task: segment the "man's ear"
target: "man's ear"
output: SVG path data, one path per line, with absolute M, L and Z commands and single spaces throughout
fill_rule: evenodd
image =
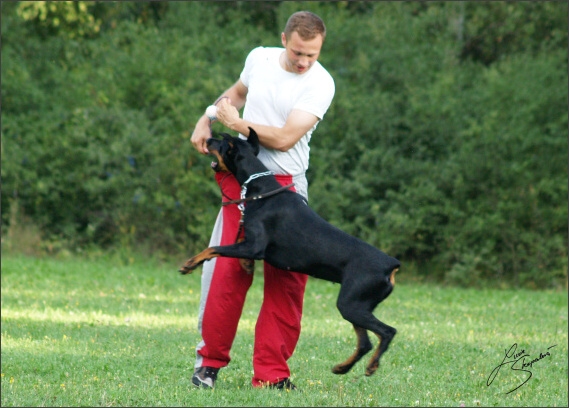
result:
M 254 153 L 256 155 L 258 155 L 259 151 L 259 141 L 258 136 L 254 129 L 250 127 L 249 128 L 250 132 L 248 137 L 247 140 L 249 144 L 253 147 Z

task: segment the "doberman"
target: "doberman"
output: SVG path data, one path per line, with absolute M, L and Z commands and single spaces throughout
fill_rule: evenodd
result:
M 223 139 L 210 138 L 207 142 L 208 151 L 217 158 L 212 164 L 214 171 L 228 171 L 234 174 L 242 188 L 242 200 L 246 202 L 242 219 L 245 232 L 245 239 L 232 245 L 210 247 L 186 261 L 179 271 L 183 274 L 188 274 L 204 262 L 219 256 L 246 259 L 263 259 L 278 268 L 303 273 L 321 279 L 341 284 L 337 302 L 337 306 L 343 318 L 352 323 L 357 336 L 357 346 L 355 352 L 345 361 L 333 367 L 332 372 L 336 374 L 346 374 L 372 347 L 367 331 L 371 331 L 379 337 L 379 345 L 368 363 L 365 374 L 372 375 L 379 366 L 379 360 L 396 334 L 396 329 L 387 325 L 376 318 L 373 313 L 374 308 L 392 292 L 395 282 L 394 277 L 400 266 L 399 261 L 365 242 L 346 233 L 330 224 L 310 209 L 302 196 L 281 185 L 257 157 L 259 146 L 258 135 L 249 127 L 250 134 L 246 141 L 223 133 Z M 252 272 L 252 261 L 248 272 Z

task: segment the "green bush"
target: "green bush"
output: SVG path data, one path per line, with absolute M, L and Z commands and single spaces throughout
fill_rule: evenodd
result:
M 2 232 L 6 232 L 24 216 L 42 233 L 42 239 L 78 250 L 92 245 L 190 253 L 206 245 L 221 199 L 206 157 L 200 156 L 188 142 L 195 122 L 205 107 L 237 79 L 248 51 L 257 45 L 280 46 L 279 34 L 290 13 L 303 8 L 323 16 L 329 32 L 320 59 L 336 79 L 336 98 L 313 135 L 310 174 L 310 205 L 330 222 L 402 259 L 422 276 L 461 285 L 481 285 L 498 280 L 504 285 L 551 287 L 567 283 L 567 27 L 565 3 L 497 3 L 345 2 L 259 2 L 253 6 L 238 2 L 97 3 L 87 7 L 3 2 L 2 7 Z M 88 30 L 79 30 L 76 21 L 89 22 Z

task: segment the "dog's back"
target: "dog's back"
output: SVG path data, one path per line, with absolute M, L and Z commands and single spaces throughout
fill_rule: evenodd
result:
M 268 238 L 264 254 L 260 258 L 281 269 L 304 273 L 322 279 L 342 284 L 345 279 L 349 279 L 350 274 L 357 273 L 358 269 L 373 267 L 378 275 L 388 276 L 394 268 L 400 267 L 399 261 L 360 239 L 350 235 L 329 223 L 312 210 L 297 193 L 286 191 L 277 195 L 252 203 L 248 203 L 245 211 L 245 220 L 248 213 L 255 213 L 256 222 L 259 222 L 258 217 L 262 213 L 264 228 Z M 273 214 L 270 218 L 265 214 Z M 360 265 L 366 263 L 371 265 Z

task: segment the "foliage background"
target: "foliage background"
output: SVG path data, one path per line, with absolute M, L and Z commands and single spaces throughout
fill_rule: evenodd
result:
M 206 245 L 221 200 L 206 159 L 195 152 L 188 141 L 194 124 L 206 106 L 237 79 L 248 51 L 258 45 L 279 46 L 279 35 L 290 13 L 304 8 L 322 15 L 329 31 L 320 60 L 336 79 L 336 99 L 311 139 L 310 205 L 330 222 L 403 260 L 406 273 L 422 278 L 467 286 L 502 285 L 533 287 L 558 287 L 567 285 L 567 60 L 567 2 L 246 2 L 2 2 L 1 86 L 2 106 L 2 249 L 25 250 L 37 254 L 85 251 L 94 248 L 137 250 L 182 258 Z

